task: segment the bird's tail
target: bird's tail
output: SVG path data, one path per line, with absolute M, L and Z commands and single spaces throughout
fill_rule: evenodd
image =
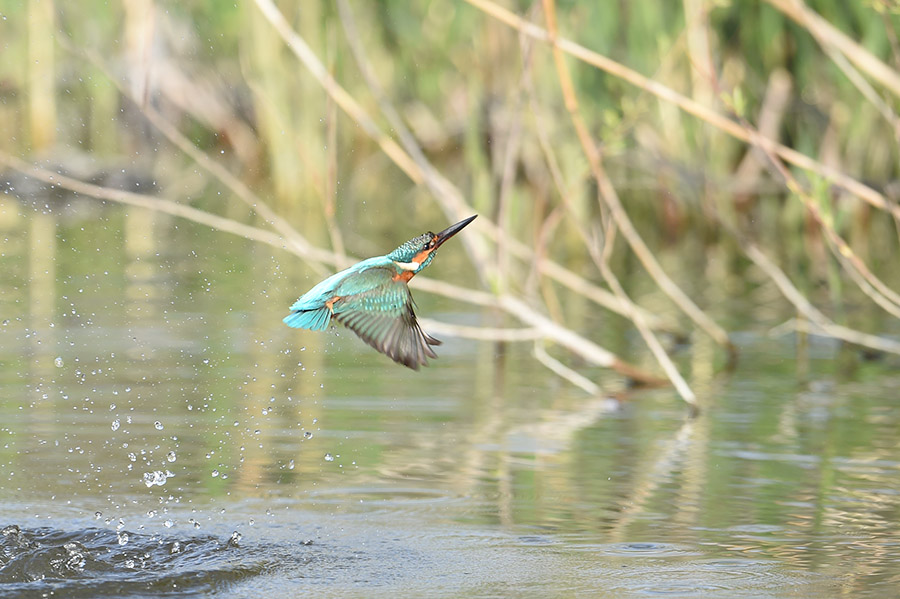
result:
M 324 307 L 316 310 L 299 310 L 292 313 L 283 319 L 284 323 L 293 328 L 309 329 L 313 331 L 326 330 L 330 322 L 332 314 L 328 307 Z

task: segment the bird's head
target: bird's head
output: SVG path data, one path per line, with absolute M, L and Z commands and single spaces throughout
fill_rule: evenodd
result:
M 431 262 L 436 254 L 436 250 L 445 242 L 469 224 L 477 215 L 456 223 L 439 233 L 427 232 L 408 241 L 386 256 L 405 269 L 415 274 L 427 267 Z

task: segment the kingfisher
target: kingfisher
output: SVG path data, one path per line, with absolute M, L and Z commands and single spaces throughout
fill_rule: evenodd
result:
M 415 370 L 428 363 L 426 359 L 438 357 L 431 348 L 442 343 L 423 331 L 417 321 L 408 282 L 431 263 L 439 247 L 475 219 L 476 214 L 437 233 L 427 232 L 411 239 L 386 255 L 366 259 L 325 279 L 303 295 L 290 307 L 291 313 L 282 320 L 290 327 L 317 331 L 326 329 L 334 319 L 350 329 L 366 343 L 396 362 Z

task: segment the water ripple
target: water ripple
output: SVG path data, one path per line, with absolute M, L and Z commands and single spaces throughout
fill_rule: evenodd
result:
M 238 543 L 239 535 L 224 540 L 212 536 L 190 537 L 164 537 L 129 532 L 125 537 L 121 531 L 94 528 L 66 531 L 45 527 L 30 529 L 11 525 L 4 528 L 0 537 L 0 594 L 4 597 L 47 596 L 52 595 L 70 598 L 175 593 L 182 597 L 202 594 L 259 574 L 268 567 L 265 552 L 244 550 Z

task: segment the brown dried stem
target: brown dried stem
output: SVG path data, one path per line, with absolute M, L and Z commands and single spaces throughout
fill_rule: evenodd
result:
M 459 190 L 432 166 L 379 83 L 362 47 L 359 43 L 360 38 L 351 12 L 345 0 L 339 0 L 337 4 L 345 30 L 348 44 L 366 83 L 377 102 L 382 113 L 388 121 L 416 166 L 420 169 L 422 179 L 450 216 L 458 217 L 470 215 L 473 210 L 467 203 Z M 546 258 L 536 258 L 533 249 L 504 233 L 500 227 L 482 215 L 472 226 L 476 226 L 496 243 L 503 237 L 510 253 L 523 261 L 534 264 L 538 271 L 571 290 L 612 311 L 625 315 L 627 310 L 614 295 L 579 276 L 555 262 Z M 475 263 L 488 262 L 483 250 L 472 248 L 470 252 Z M 648 314 L 648 320 L 654 328 L 665 328 L 660 318 Z
M 536 341 L 534 345 L 533 352 L 534 357 L 543 365 L 556 374 L 582 389 L 592 396 L 598 395 L 601 391 L 600 386 L 568 367 L 549 355 L 546 351 L 541 342 Z
M 205 153 L 198 148 L 171 123 L 160 115 L 149 103 L 131 95 L 131 90 L 115 77 L 100 56 L 93 50 L 76 48 L 64 35 L 58 37 L 62 46 L 73 52 L 81 54 L 105 75 L 125 97 L 132 101 L 148 121 L 174 145 L 229 189 L 236 196 L 276 230 L 303 255 L 308 255 L 311 249 L 315 249 L 309 241 L 273 210 L 245 184 L 220 163 L 213 160 Z M 324 272 L 317 260 L 311 258 L 313 268 L 319 273 Z
M 741 125 L 668 87 L 600 54 L 562 37 L 556 37 L 555 44 L 560 50 L 600 69 L 660 98 L 677 106 L 684 111 L 695 116 L 739 140 L 750 143 L 750 133 Z M 789 163 L 818 174 L 875 207 L 889 213 L 896 219 L 900 220 L 900 206 L 889 201 L 884 195 L 842 172 L 771 139 L 759 136 L 759 143 Z M 496 19 L 525 34 L 550 43 L 550 34 L 544 29 L 527 21 L 490 0 L 465 0 L 469 3 Z
M 895 316 L 900 316 L 900 295 L 889 287 L 869 269 L 863 260 L 858 257 L 849 245 L 834 229 L 833 218 L 829 215 L 823 215 L 818 203 L 809 194 L 773 152 L 758 141 L 759 134 L 755 133 L 745 120 L 740 119 L 749 132 L 751 141 L 764 152 L 774 167 L 784 179 L 789 191 L 803 203 L 807 211 L 825 234 L 829 247 L 841 263 L 851 274 L 854 281 L 858 283 L 861 290 L 880 306 Z
M 314 262 L 331 262 L 330 254 L 314 247 L 288 243 L 284 238 L 275 233 L 185 205 L 169 199 L 102 187 L 80 181 L 62 174 L 52 172 L 0 151 L 0 163 L 17 171 L 53 186 L 58 186 L 79 195 L 154 210 L 196 222 L 217 230 L 230 233 L 288 251 Z
M 900 97 L 900 75 L 894 70 L 808 7 L 802 0 L 767 0 L 769 4 L 802 26 L 822 44 L 836 48 L 858 67 L 890 91 L 896 96 Z
M 207 225 L 215 229 L 227 232 L 283 249 L 308 260 L 336 265 L 341 258 L 331 251 L 289 243 L 283 238 L 274 233 L 184 205 L 165 198 L 144 195 L 131 192 L 100 187 L 43 169 L 0 151 L 0 163 L 51 185 L 62 187 L 80 195 L 159 211 Z M 490 294 L 442 282 L 416 277 L 417 288 L 466 302 L 503 309 L 512 316 L 540 331 L 541 336 L 568 348 L 584 359 L 598 365 L 614 369 L 633 380 L 648 384 L 660 384 L 658 378 L 622 360 L 604 348 L 549 320 L 514 298 L 504 297 L 498 298 Z M 502 333 L 501 340 L 507 339 L 520 333 Z
M 900 344 L 896 341 L 875 335 L 864 333 L 836 324 L 815 308 L 791 282 L 787 275 L 754 244 L 745 241 L 742 245 L 745 253 L 776 285 L 785 297 L 796 307 L 798 311 L 820 330 L 822 334 L 866 347 L 896 354 L 900 354 Z
M 600 203 L 609 208 L 613 221 L 622 232 L 630 246 L 659 287 L 687 314 L 716 341 L 734 351 L 726 333 L 698 308 L 665 273 L 634 227 L 620 202 L 617 194 L 602 165 L 602 157 L 581 116 L 575 90 L 563 55 L 555 43 L 557 31 L 554 0 L 544 0 L 543 4 L 557 72 L 566 106 L 598 186 Z M 690 405 L 695 405 L 696 398 L 640 315 L 635 312 L 630 317 L 641 333 L 656 358 L 682 398 Z M 604 278 L 613 290 L 627 305 L 631 303 L 618 281 L 607 265 L 608 256 L 605 251 L 603 258 L 596 260 Z M 614 231 L 607 223 L 608 234 Z

